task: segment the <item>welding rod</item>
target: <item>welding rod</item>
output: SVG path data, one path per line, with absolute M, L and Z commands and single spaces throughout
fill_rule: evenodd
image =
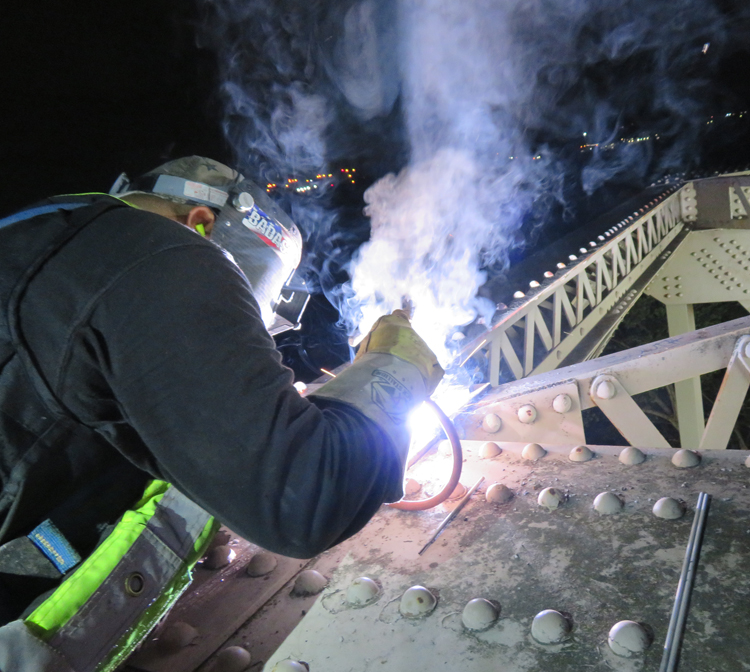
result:
M 690 598 L 701 548 L 703 535 L 709 507 L 710 496 L 702 491 L 699 495 L 693 522 L 687 546 L 667 634 L 665 641 L 663 655 L 659 672 L 674 672 L 677 668 L 677 659 L 681 646 Z
M 456 506 L 441 523 L 430 539 L 419 552 L 418 555 L 422 555 L 437 538 L 445 528 L 458 514 L 466 503 L 486 478 L 481 477 L 463 497 L 457 504 Z

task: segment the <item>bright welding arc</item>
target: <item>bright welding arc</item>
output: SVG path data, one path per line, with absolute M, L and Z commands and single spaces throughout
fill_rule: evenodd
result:
M 441 425 L 447 436 L 452 448 L 453 462 L 451 477 L 448 482 L 440 492 L 432 497 L 422 500 L 403 500 L 385 505 L 396 509 L 413 511 L 430 509 L 445 501 L 451 494 L 458 484 L 461 475 L 463 459 L 460 440 L 453 424 L 438 405 L 432 399 L 427 399 L 425 403 L 429 405 L 435 413 Z

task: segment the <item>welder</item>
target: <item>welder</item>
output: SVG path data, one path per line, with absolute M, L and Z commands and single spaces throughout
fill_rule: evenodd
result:
M 349 368 L 308 398 L 301 398 L 269 335 L 284 286 L 300 260 L 301 236 L 293 222 L 253 183 L 222 163 L 198 156 L 174 160 L 134 180 L 120 179 L 111 193 L 53 197 L 0 221 L 0 627 L 0 670 L 81 672 L 113 670 L 151 630 L 189 583 L 191 568 L 205 551 L 220 521 L 250 541 L 276 553 L 303 558 L 314 556 L 359 531 L 382 503 L 400 498 L 409 435 L 403 423 L 409 411 L 433 391 L 443 371 L 403 314 L 379 319 Z

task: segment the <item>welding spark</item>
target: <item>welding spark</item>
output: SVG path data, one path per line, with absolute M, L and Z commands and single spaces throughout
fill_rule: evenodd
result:
M 436 416 L 429 406 L 423 403 L 416 407 L 409 415 L 408 424 L 411 434 L 410 452 L 416 452 L 425 446 L 431 439 L 437 435 L 441 428 Z M 470 400 L 471 394 L 468 386 L 456 384 L 454 377 L 445 377 L 431 397 L 449 418 Z
M 704 54 L 706 54 L 709 48 L 710 44 L 711 43 L 706 43 L 703 45 L 702 52 Z
M 470 358 L 481 348 L 487 343 L 486 339 L 484 339 L 480 344 L 476 346 L 468 356 L 461 362 L 460 366 L 463 367 Z
M 332 378 L 336 378 L 337 376 L 333 373 L 323 368 L 320 368 L 321 372 L 322 372 L 332 377 Z

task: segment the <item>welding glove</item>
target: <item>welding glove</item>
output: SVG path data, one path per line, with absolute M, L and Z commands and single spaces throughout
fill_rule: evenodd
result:
M 352 365 L 316 391 L 315 396 L 334 398 L 354 406 L 377 424 L 390 438 L 405 466 L 410 439 L 406 422 L 409 412 L 418 404 L 425 400 L 436 388 L 444 373 L 433 353 L 413 329 L 405 312 L 398 310 L 392 314 L 380 318 L 362 342 Z

